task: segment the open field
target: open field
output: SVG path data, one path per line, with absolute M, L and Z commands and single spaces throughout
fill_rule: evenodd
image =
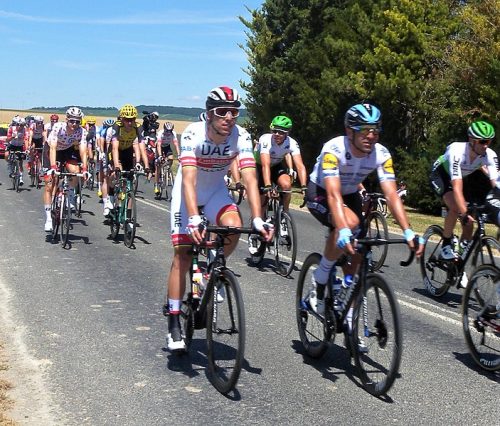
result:
M 44 112 L 42 113 L 38 113 L 31 110 L 0 110 L 0 123 L 10 123 L 12 117 L 17 114 L 23 117 L 30 115 L 41 115 L 44 119 L 45 122 L 49 122 L 51 113 Z M 175 126 L 175 131 L 180 135 L 184 130 L 190 122 L 186 121 L 180 121 L 170 120 Z M 97 125 L 100 126 L 105 119 L 110 118 L 114 118 L 116 117 L 102 116 L 95 116 Z M 161 129 L 166 120 L 159 120 Z M 64 118 L 64 115 L 58 114 L 61 122 Z M 142 123 L 141 119 L 142 115 L 140 115 L 138 120 L 138 124 Z M 82 111 L 85 113 L 85 110 Z

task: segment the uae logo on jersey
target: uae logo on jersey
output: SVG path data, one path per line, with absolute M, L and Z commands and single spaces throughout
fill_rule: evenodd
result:
M 332 170 L 337 169 L 338 165 L 338 161 L 337 157 L 330 153 L 326 153 L 323 158 L 322 167 L 325 170 Z

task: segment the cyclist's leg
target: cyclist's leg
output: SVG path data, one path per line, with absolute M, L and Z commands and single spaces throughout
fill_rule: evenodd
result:
M 181 186 L 177 185 L 175 193 L 172 201 L 171 218 L 171 229 L 172 241 L 174 248 L 174 254 L 167 282 L 167 301 L 169 316 L 169 330 L 167 338 L 167 348 L 172 351 L 185 349 L 185 344 L 181 328 L 180 319 L 181 308 L 185 290 L 185 278 L 190 266 L 191 258 L 189 251 L 191 245 L 191 241 L 185 230 L 188 223 L 188 218 L 184 203 L 181 200 Z
M 280 168 L 276 182 L 283 191 L 290 191 L 292 182 L 290 176 L 284 168 Z M 288 211 L 290 203 L 291 197 L 291 193 L 282 193 L 283 201 L 283 207 L 285 211 Z
M 225 186 L 222 186 L 218 191 L 213 194 L 208 202 L 204 206 L 204 214 L 211 223 L 216 223 L 223 226 L 229 226 L 242 227 L 242 222 L 241 217 L 237 206 L 229 195 Z M 227 236 L 227 243 L 224 248 L 224 251 L 227 258 L 235 249 L 239 239 L 239 234 Z

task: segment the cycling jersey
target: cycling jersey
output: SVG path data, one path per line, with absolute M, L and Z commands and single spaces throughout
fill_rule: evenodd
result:
M 296 140 L 288 136 L 286 137 L 281 145 L 277 144 L 274 139 L 272 134 L 268 133 L 261 136 L 255 148 L 254 155 L 257 163 L 261 165 L 260 154 L 262 153 L 270 155 L 271 167 L 281 162 L 287 153 L 290 153 L 292 156 L 301 154 L 299 146 Z
M 131 127 L 130 130 L 125 129 L 121 123 L 117 122 L 109 129 L 112 129 L 105 135 L 108 142 L 108 135 L 110 143 L 116 139 L 119 143 L 119 148 L 117 148 L 121 151 L 130 148 L 136 140 L 138 140 L 140 135 L 137 127 L 135 126 Z
M 32 138 L 35 139 L 39 139 L 43 137 L 44 128 L 44 124 L 42 123 L 32 123 L 30 127 L 30 131 L 32 132 Z
M 86 148 L 87 146 L 86 138 L 87 134 L 87 131 L 81 127 L 79 127 L 71 134 L 67 133 L 67 122 L 59 122 L 54 124 L 54 126 L 47 140 L 47 144 L 50 146 L 56 146 L 57 151 L 65 150 L 74 147 L 74 149 L 78 149 L 79 146 Z
M 24 144 L 28 142 L 29 138 L 29 130 L 27 126 L 19 126 L 15 125 L 13 126 L 9 126 L 7 134 L 7 139 L 10 139 L 9 144 L 15 147 L 20 147 L 24 146 Z
M 185 229 L 188 223 L 188 217 L 182 191 L 182 167 L 197 167 L 196 189 L 198 206 L 204 206 L 204 214 L 214 224 L 223 209 L 238 210 L 228 193 L 224 178 L 234 158 L 238 156 L 240 169 L 255 167 L 255 161 L 253 155 L 251 138 L 248 132 L 236 124 L 231 133 L 223 143 L 216 144 L 207 139 L 205 122 L 197 122 L 191 124 L 186 128 L 181 137 L 179 161 L 181 165 L 177 173 L 172 193 L 171 210 L 171 227 L 172 241 L 174 245 L 191 243 Z
M 176 141 L 178 141 L 177 133 L 174 131 L 169 132 L 164 130 L 159 133 L 159 134 L 158 138 L 161 143 L 162 148 L 164 148 L 168 146 Z
M 47 138 L 48 137 L 54 126 L 58 122 L 53 123 L 51 122 L 44 124 L 44 129 L 46 133 Z
M 339 177 L 341 182 L 341 191 L 342 195 L 354 193 L 358 191 L 358 186 L 373 170 L 377 170 L 378 178 L 380 182 L 387 181 L 394 181 L 395 179 L 391 154 L 384 146 L 378 143 L 374 143 L 373 150 L 367 156 L 361 157 L 356 157 L 352 154 L 349 139 L 345 136 L 339 136 L 325 143 L 320 154 L 317 158 L 313 171 L 310 176 L 310 180 L 320 187 L 325 188 L 325 179 L 331 177 Z
M 444 154 L 437 159 L 433 166 L 433 170 L 437 169 L 441 165 L 449 176 L 451 180 L 460 179 L 469 175 L 484 166 L 487 167 L 490 180 L 496 180 L 498 176 L 498 158 L 495 152 L 488 147 L 485 154 L 481 156 L 477 156 L 474 160 L 470 160 L 471 147 L 469 143 L 465 142 L 454 142 L 448 146 Z

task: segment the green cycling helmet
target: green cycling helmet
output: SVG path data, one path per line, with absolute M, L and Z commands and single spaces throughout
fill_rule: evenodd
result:
M 293 124 L 291 119 L 285 116 L 281 115 L 274 117 L 270 125 L 270 129 L 274 130 L 277 129 L 288 131 L 291 129 Z
M 478 121 L 471 123 L 468 129 L 468 136 L 475 139 L 491 139 L 495 137 L 495 130 L 493 126 L 489 123 L 485 121 Z

